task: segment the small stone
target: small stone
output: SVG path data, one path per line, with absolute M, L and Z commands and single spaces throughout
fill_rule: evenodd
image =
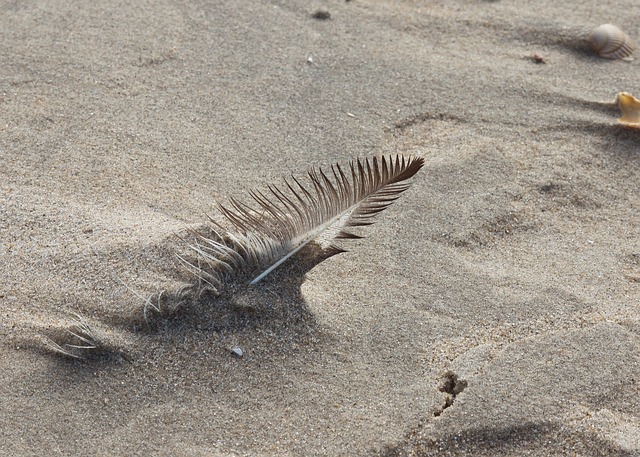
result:
M 243 351 L 240 347 L 236 346 L 233 346 L 231 349 L 231 353 L 235 356 L 239 358 L 243 357 Z
M 331 14 L 328 11 L 324 10 L 318 10 L 312 14 L 311 17 L 315 19 L 322 20 L 327 20 L 331 18 Z
M 541 64 L 545 64 L 546 62 L 545 57 L 540 54 L 536 53 L 532 55 L 531 58 L 534 63 Z

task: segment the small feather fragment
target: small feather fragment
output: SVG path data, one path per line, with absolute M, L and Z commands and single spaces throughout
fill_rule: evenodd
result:
M 622 112 L 622 117 L 617 120 L 626 127 L 640 129 L 640 100 L 637 99 L 632 95 L 626 92 L 620 92 L 617 96 L 616 100 L 620 109 Z

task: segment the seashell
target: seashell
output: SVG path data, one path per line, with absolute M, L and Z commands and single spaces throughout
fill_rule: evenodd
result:
M 632 56 L 637 46 L 635 42 L 630 37 L 617 27 L 611 24 L 604 24 L 593 30 L 587 38 L 596 54 L 604 58 L 614 59 L 633 60 Z
M 618 119 L 618 122 L 628 127 L 633 128 L 640 129 L 640 100 L 637 99 L 632 95 L 626 92 L 620 92 L 617 96 L 616 100 L 622 112 L 622 117 Z

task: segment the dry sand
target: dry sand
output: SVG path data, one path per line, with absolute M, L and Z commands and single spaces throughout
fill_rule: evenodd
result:
M 637 2 L 476 1 L 188 2 L 0 1 L 0 436 L 1 455 L 640 455 L 640 133 L 616 125 L 617 112 L 607 104 L 620 90 L 640 94 L 640 62 L 609 61 L 593 56 L 575 37 L 598 24 L 613 23 L 640 39 Z M 146 295 L 175 280 L 176 231 L 203 223 L 223 196 L 245 197 L 248 191 L 315 166 L 385 153 L 420 154 L 427 162 L 410 189 L 365 232 L 368 237 L 313 269 L 302 284 L 288 280 L 286 268 L 266 282 L 261 293 L 246 299 L 260 304 L 258 315 L 248 322 L 217 327 L 207 319 L 141 333 L 126 319 Z M 54 336 L 71 323 L 71 312 L 78 312 L 115 342 L 125 341 L 126 355 L 89 361 L 70 361 L 44 350 L 43 335 Z M 331 12 L 328 21 L 310 17 L 319 8 Z M 228 352 L 236 344 L 245 351 L 241 359 Z M 535 64 L 529 56 L 539 52 L 547 63 Z

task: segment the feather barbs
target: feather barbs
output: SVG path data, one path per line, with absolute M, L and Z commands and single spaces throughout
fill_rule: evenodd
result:
M 270 198 L 258 191 L 250 192 L 251 197 L 258 203 L 259 209 L 253 208 L 241 203 L 234 199 L 230 200 L 232 209 L 219 204 L 220 211 L 237 229 L 243 232 L 253 231 L 265 235 L 284 240 L 293 238 L 305 229 L 312 229 L 318 224 L 353 209 L 352 219 L 345 226 L 369 225 L 372 216 L 388 207 L 405 190 L 410 186 L 407 180 L 422 167 L 423 159 L 415 157 L 406 157 L 398 155 L 395 159 L 386 157 L 360 160 L 350 163 L 350 179 L 339 164 L 331 166 L 332 181 L 322 169 L 313 169 L 307 173 L 313 187 L 310 192 L 296 177 L 284 181 L 292 196 L 288 196 L 276 186 L 267 187 L 274 198 Z
M 352 161 L 345 170 L 338 164 L 332 165 L 329 172 L 313 168 L 307 174 L 311 185 L 304 185 L 295 176 L 284 180 L 284 190 L 277 186 L 267 186 L 268 192 L 254 190 L 249 193 L 256 205 L 251 206 L 232 198 L 228 206 L 218 205 L 220 212 L 232 225 L 237 233 L 220 235 L 217 231 L 212 238 L 201 237 L 191 247 L 203 261 L 207 268 L 183 260 L 191 270 L 217 289 L 223 286 L 229 275 L 248 270 L 255 272 L 250 284 L 255 284 L 310 243 L 315 241 L 326 252 L 340 252 L 344 250 L 334 245 L 336 240 L 358 238 L 349 228 L 370 225 L 374 222 L 374 217 L 394 202 L 410 185 L 408 180 L 420 170 L 425 160 L 419 157 L 393 156 Z

